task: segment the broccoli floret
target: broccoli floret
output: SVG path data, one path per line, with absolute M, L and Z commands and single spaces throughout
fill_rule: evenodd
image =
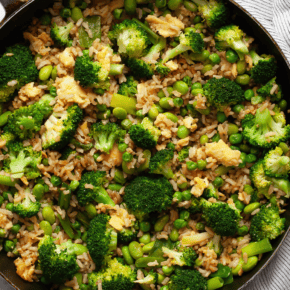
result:
M 52 24 L 50 35 L 54 42 L 57 46 L 71 46 L 71 41 L 69 37 L 70 31 L 74 26 L 75 25 L 71 22 L 64 26 L 59 26 L 55 23 Z
M 202 207 L 201 200 L 195 197 L 194 196 L 191 200 L 191 204 L 189 208 L 187 209 L 189 210 L 191 214 L 201 213 L 202 209 Z
M 259 89 L 257 91 L 258 94 L 263 97 L 270 97 L 271 101 L 273 102 L 277 102 L 281 100 L 283 95 L 282 93 L 281 86 L 276 84 L 276 77 L 275 77 L 272 79 Z M 272 94 L 271 92 L 275 85 L 276 88 Z
M 37 166 L 41 164 L 42 156 L 41 151 L 34 151 L 32 146 L 23 147 L 23 144 L 20 142 L 10 142 L 6 145 L 8 149 L 8 157 L 3 162 L 4 170 L 8 173 L 10 173 L 12 178 L 20 179 L 24 176 L 29 180 L 34 179 L 40 176 L 41 174 Z
M 89 277 L 88 283 L 91 290 L 98 290 L 98 281 L 102 281 L 102 290 L 132 290 L 135 285 L 134 282 L 136 279 L 136 271 L 132 270 L 130 266 L 121 264 L 116 258 L 114 259 L 110 259 L 107 263 L 106 267 L 101 270 L 101 271 L 96 273 L 92 273 Z
M 126 131 L 121 129 L 121 127 L 115 123 L 108 123 L 104 125 L 102 122 L 97 122 L 99 123 L 94 123 L 91 127 L 90 131 L 90 135 L 95 141 L 95 148 L 108 154 L 109 154 L 115 142 L 117 142 L 121 141 L 124 137 L 126 133 Z
M 77 104 L 73 104 L 67 108 L 67 110 L 59 112 L 54 112 L 48 119 L 44 124 L 46 131 L 42 135 L 42 145 L 43 149 L 60 150 L 70 143 L 71 138 L 75 133 L 77 129 L 78 125 L 83 119 L 83 111 L 79 108 Z
M 105 264 L 105 259 L 111 252 L 117 248 L 117 234 L 114 229 L 110 227 L 108 223 L 110 219 L 110 216 L 103 214 L 98 214 L 95 218 L 91 220 L 87 234 L 87 246 L 91 257 L 96 265 L 97 270 L 98 269 Z
M 96 62 L 91 59 L 89 55 L 88 56 L 87 54 L 80 57 L 77 57 L 75 65 L 74 74 L 74 76 L 75 80 L 80 82 L 80 85 L 84 87 L 99 88 L 106 90 L 108 90 L 110 86 L 110 84 L 109 71 L 103 68 L 99 62 Z
M 179 247 L 177 251 L 175 250 L 171 250 L 165 247 L 162 247 L 162 250 L 164 254 L 168 257 L 172 259 L 171 262 L 174 265 L 182 266 L 186 266 L 193 267 L 197 258 L 197 255 L 193 248 L 187 247 Z
M 213 198 L 217 199 L 219 198 L 219 194 L 217 188 L 214 187 L 213 184 L 209 184 L 209 186 L 205 189 L 203 193 L 203 197 L 206 199 Z
M 290 158 L 287 156 L 283 156 L 283 151 L 280 147 L 276 147 L 276 148 L 272 150 L 267 153 L 263 160 L 264 170 L 266 175 L 271 177 L 280 178 L 287 178 L 290 171 Z
M 281 110 L 278 105 L 276 105 L 273 110 L 275 114 L 273 117 L 274 121 L 278 123 L 281 123 L 284 127 L 286 124 L 286 120 L 284 112 L 282 111 Z
M 4 54 L 0 59 L 0 102 L 5 102 L 10 100 L 13 96 L 15 91 L 19 89 L 28 83 L 35 81 L 38 77 L 38 71 L 35 65 L 32 54 L 30 50 L 27 46 L 21 45 L 15 45 L 8 48 Z M 7 83 L 13 80 L 17 80 L 17 84 L 13 86 L 8 86 Z M 12 53 L 12 56 L 8 56 L 7 53 Z
M 176 47 L 172 49 L 167 51 L 164 57 L 162 62 L 163 64 L 180 54 L 190 50 L 191 51 L 195 53 L 201 53 L 204 47 L 204 42 L 200 33 L 196 33 L 191 30 L 189 32 L 183 33 L 179 36 L 179 38 L 180 44 L 176 46 Z
M 129 133 L 130 137 L 137 146 L 144 149 L 150 149 L 154 148 L 157 144 L 157 142 L 161 133 L 159 129 L 154 126 L 152 122 L 149 118 L 145 117 L 142 122 L 141 124 L 134 125 L 130 127 Z
M 109 39 L 118 46 L 118 52 L 123 56 L 131 58 L 137 58 L 142 57 L 145 53 L 147 48 L 151 43 L 145 30 L 141 27 L 133 20 L 124 20 L 122 23 L 116 24 L 112 27 L 112 30 L 108 34 Z
M 241 219 L 240 212 L 227 203 L 221 202 L 212 203 L 204 199 L 203 198 L 201 202 L 202 208 L 202 216 L 205 220 L 208 226 L 212 228 L 217 235 L 224 236 L 231 236 L 235 235 L 238 229 L 238 224 Z
M 143 284 L 154 284 L 156 283 L 158 278 L 158 274 L 152 270 L 142 279 L 134 281 L 136 282 L 134 283 Z
M 219 0 L 194 0 L 195 3 L 198 4 L 198 9 L 199 11 L 205 19 L 208 26 L 213 29 L 217 29 L 224 25 L 225 25 L 226 22 L 228 18 L 228 11 L 223 1 Z
M 41 268 L 43 272 L 43 276 L 47 283 L 52 283 L 59 284 L 63 283 L 67 280 L 71 280 L 78 271 L 80 269 L 77 263 L 76 258 L 76 253 L 73 249 L 73 245 L 70 240 L 70 242 L 63 243 L 61 246 L 55 245 L 52 237 L 46 235 L 40 242 L 38 246 L 39 258 Z
M 213 249 L 215 253 L 216 253 L 218 257 L 222 254 L 223 250 L 223 247 L 221 241 L 221 236 L 215 234 L 212 239 L 207 245 L 209 248 L 209 249 Z
M 171 280 L 168 284 L 168 289 L 171 290 L 178 290 L 182 289 L 191 290 L 207 290 L 207 280 L 201 274 L 201 273 L 194 269 L 175 269 L 175 274 L 171 276 Z
M 15 135 L 9 132 L 4 132 L 0 135 L 0 139 L 6 142 L 4 143 L 7 144 L 15 140 Z
M 148 214 L 155 212 L 160 212 L 167 209 L 171 204 L 173 196 L 174 191 L 172 186 L 166 178 L 162 176 L 157 175 L 155 176 L 139 176 L 134 179 L 130 184 L 125 187 L 125 191 L 124 200 L 128 209 L 134 212 L 140 218 L 148 216 Z
M 108 182 L 109 181 L 105 178 L 106 176 L 106 172 L 104 171 L 90 171 L 85 173 L 84 173 L 81 178 L 78 188 L 76 192 L 77 197 L 78 201 L 81 206 L 85 206 L 88 203 L 92 203 L 90 202 L 95 201 L 98 203 L 109 204 L 107 205 L 115 206 L 115 204 L 106 191 L 103 186 L 104 184 Z M 88 184 L 93 186 L 93 188 L 87 188 Z
M 130 97 L 134 97 L 137 93 L 138 92 L 137 89 L 138 81 L 134 80 L 134 77 L 132 76 L 128 76 L 126 82 L 123 82 L 119 87 L 118 94 L 124 95 Z
M 70 147 L 66 147 L 62 152 L 61 158 L 59 159 L 63 160 L 67 160 L 68 159 L 70 155 L 75 154 L 78 152 Z
M 281 121 L 276 121 L 273 116 L 271 116 L 270 112 L 267 108 L 262 111 L 257 110 L 255 116 L 250 114 L 246 115 L 242 123 L 243 132 L 242 132 L 244 139 L 248 141 L 251 145 L 268 149 L 278 145 L 280 142 L 284 142 L 290 138 L 290 125 L 284 126 L 285 122 L 283 121 L 283 117 L 280 116 Z
M 243 41 L 244 32 L 237 26 L 235 25 L 230 25 L 222 27 L 215 33 L 216 50 L 223 51 L 229 48 L 231 48 L 236 51 L 242 61 L 244 59 L 245 55 L 249 53 L 249 51 L 246 45 Z
M 268 238 L 272 240 L 276 238 L 283 233 L 285 224 L 285 219 L 282 219 L 279 214 L 279 208 L 276 206 L 263 205 L 260 210 L 252 219 L 250 228 L 249 232 L 251 236 L 251 241 L 259 241 Z
M 134 240 L 137 236 L 138 232 L 133 229 L 124 229 L 124 228 L 119 232 L 118 233 L 118 242 L 121 244 L 127 244 Z
M 150 159 L 149 168 L 149 173 L 157 174 L 161 174 L 165 176 L 168 180 L 169 179 L 173 178 L 174 174 L 171 168 L 174 155 L 174 151 L 169 149 L 164 149 L 159 151 Z
M 48 118 L 52 113 L 53 111 L 53 106 L 50 105 L 51 102 L 54 101 L 55 98 L 48 94 L 44 94 L 46 95 L 42 96 L 40 100 L 33 105 L 40 111 L 43 116 L 44 119 Z
M 244 101 L 244 91 L 239 85 L 232 81 L 224 77 L 220 79 L 212 78 L 206 83 L 203 88 L 208 103 L 213 106 L 220 110 L 227 106 L 231 106 L 240 103 Z
M 189 157 L 189 148 L 191 147 L 187 146 L 185 147 L 184 147 L 179 151 L 178 156 L 178 160 L 179 162 L 183 162 L 185 159 Z
M 253 66 L 250 72 L 251 72 L 251 76 L 255 83 L 260 84 L 264 84 L 271 80 L 271 79 L 275 77 L 277 70 L 277 64 L 275 59 L 274 56 L 269 55 L 265 55 L 265 54 L 260 56 L 254 51 L 256 50 L 250 50 L 250 55 L 253 61 Z
M 29 194 L 31 194 L 28 188 L 25 193 L 25 197 L 19 202 L 15 202 L 15 200 L 13 206 L 13 211 L 21 217 L 24 218 L 29 218 L 34 216 L 38 214 L 39 211 L 41 206 L 40 202 L 36 201 L 35 202 L 31 201 Z M 16 199 L 18 196 L 18 194 L 16 194 L 15 197 Z

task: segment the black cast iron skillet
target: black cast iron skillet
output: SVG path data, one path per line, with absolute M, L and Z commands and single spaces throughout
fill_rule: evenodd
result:
M 278 81 L 282 84 L 285 97 L 290 95 L 289 80 L 290 82 L 290 66 L 285 56 L 274 40 L 258 21 L 248 14 L 245 10 L 232 0 L 230 0 L 229 5 L 231 11 L 231 15 L 235 15 L 233 22 L 241 27 L 247 33 L 255 38 L 255 43 L 258 43 L 262 53 L 268 53 L 274 55 L 277 59 L 279 68 L 278 73 Z M 41 15 L 43 9 L 49 6 L 52 1 L 36 0 L 30 0 L 21 6 L 14 6 L 11 12 L 11 6 L 6 19 L 0 25 L 0 53 L 3 53 L 6 46 L 23 41 L 22 33 L 30 22 L 33 16 L 38 17 Z M 235 290 L 240 289 L 250 281 L 265 268 L 274 256 L 288 233 L 290 222 L 290 207 L 288 207 L 284 215 L 286 219 L 286 232 L 272 243 L 274 250 L 273 252 L 265 254 L 253 271 L 245 274 L 241 277 L 235 277 L 234 282 L 224 287 L 223 290 Z M 14 264 L 11 259 L 7 257 L 3 250 L 0 254 L 0 274 L 11 284 L 17 289 L 22 290 L 44 290 L 51 288 L 42 284 L 24 282 L 16 273 Z M 9 3 L 13 3 L 13 0 L 8 0 Z

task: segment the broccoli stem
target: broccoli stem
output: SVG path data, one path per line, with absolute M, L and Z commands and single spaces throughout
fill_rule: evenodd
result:
M 165 56 L 162 62 L 163 63 L 165 63 L 171 59 L 176 57 L 178 55 L 189 50 L 189 47 L 181 44 L 179 44 L 179 45 L 172 49 L 166 52 Z
M 109 75 L 116 76 L 114 75 L 119 75 L 123 73 L 124 65 L 125 64 L 111 64 L 110 69 Z
M 245 253 L 250 257 L 265 253 L 273 250 L 272 246 L 268 238 L 262 240 L 257 242 L 253 242 L 248 245 L 242 249 L 242 253 L 244 254 Z
M 8 186 L 15 187 L 16 182 L 17 183 L 16 181 L 12 181 L 11 177 L 9 176 L 0 175 L 0 184 L 3 185 Z
M 236 50 L 240 57 L 240 58 L 244 56 L 243 55 L 248 53 L 248 49 L 244 42 L 241 40 L 237 40 L 232 43 L 234 51 L 235 50 Z
M 89 220 L 82 212 L 79 212 L 76 217 L 77 220 L 83 224 L 83 225 L 86 229 L 89 228 L 90 221 Z
M 102 187 L 96 187 L 94 190 L 97 194 L 98 195 L 96 199 L 95 197 L 95 201 L 98 203 L 101 203 L 113 206 L 115 206 L 115 204 L 108 194 L 106 190 Z
M 69 206 L 70 206 L 71 194 L 71 193 L 66 194 L 65 195 L 63 191 L 60 191 L 59 196 L 58 205 L 63 209 L 68 210 Z
M 250 53 L 249 53 L 253 61 L 254 65 L 255 65 L 261 60 L 263 59 L 253 50 L 251 50 Z
M 280 164 L 278 165 L 284 166 L 290 162 L 290 161 L 289 157 L 285 156 L 284 156 L 280 158 L 278 163 Z
M 158 53 L 163 50 L 166 46 L 166 39 L 162 37 L 160 37 L 159 41 L 154 45 L 151 47 L 148 53 L 145 57 L 150 59 L 152 58 L 154 54 Z
M 168 179 L 170 179 L 174 177 L 174 174 L 171 168 L 170 167 L 168 168 L 164 168 L 163 172 L 162 170 L 164 176 Z
M 150 40 L 153 44 L 156 44 L 158 42 L 159 38 L 159 36 L 155 33 L 148 27 L 145 24 L 134 18 L 132 20 L 138 24 L 139 24 L 140 27 L 144 29 L 147 33 Z
M 62 227 L 67 235 L 72 239 L 74 238 L 74 232 L 71 226 L 71 223 L 69 219 L 68 215 L 66 215 L 65 219 L 62 219 L 62 218 L 58 213 L 57 216 L 59 220 Z
M 199 6 L 204 6 L 208 5 L 207 1 L 203 0 L 193 0 L 193 2 L 197 4 Z
M 279 188 L 277 189 L 281 190 L 286 193 L 286 196 L 284 197 L 288 198 L 290 194 L 290 183 L 288 179 L 280 179 L 273 178 L 269 179 L 273 182 L 274 187 Z
M 111 231 L 110 236 L 109 251 L 113 251 L 117 249 L 117 233 L 113 230 L 109 230 Z

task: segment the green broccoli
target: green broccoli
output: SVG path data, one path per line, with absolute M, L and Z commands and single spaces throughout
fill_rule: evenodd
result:
M 5 141 L 6 143 L 4 144 L 7 144 L 15 140 L 15 135 L 9 132 L 3 132 L 0 136 L 1 140 Z
M 108 71 L 102 67 L 100 63 L 98 62 L 93 61 L 89 55 L 85 54 L 83 56 L 79 57 L 77 57 L 75 65 L 74 73 L 74 77 L 76 81 L 79 81 L 80 85 L 84 87 L 98 88 L 102 89 L 107 90 L 109 89 L 110 85 L 109 71 Z
M 202 216 L 205 220 L 208 226 L 212 228 L 217 235 L 224 236 L 231 236 L 235 235 L 238 229 L 238 225 L 241 218 L 240 213 L 237 209 L 226 203 L 222 202 L 218 202 L 212 203 L 203 199 L 201 200 L 202 210 Z
M 26 189 L 25 193 L 25 197 L 19 202 L 15 202 L 14 200 L 13 208 L 13 212 L 19 215 L 20 217 L 25 218 L 30 218 L 38 214 L 39 210 L 40 210 L 41 206 L 40 202 L 36 201 L 32 201 L 29 195 L 31 195 L 30 190 L 28 189 Z M 18 193 L 17 193 L 14 198 L 15 200 L 18 196 Z
M 68 159 L 70 155 L 75 154 L 78 152 L 70 147 L 66 147 L 62 152 L 61 158 L 59 159 L 63 160 L 67 160 Z
M 290 171 L 290 158 L 287 156 L 283 156 L 283 151 L 280 147 L 276 147 L 276 148 L 268 152 L 265 156 L 263 160 L 264 170 L 266 175 L 271 177 L 280 178 L 287 178 Z
M 46 234 L 39 243 L 38 246 L 39 260 L 44 279 L 48 283 L 62 284 L 67 280 L 71 280 L 78 271 L 80 269 L 77 263 L 76 258 L 77 255 L 81 255 L 82 253 L 87 252 L 86 246 L 74 244 L 69 240 L 66 242 L 59 245 L 54 244 L 54 239 Z
M 60 150 L 70 143 L 71 138 L 75 133 L 79 124 L 83 118 L 83 111 L 79 108 L 77 104 L 74 104 L 70 106 L 66 110 L 59 112 L 54 112 L 47 120 L 44 125 L 46 130 L 42 135 L 42 145 L 43 149 Z
M 207 279 L 202 276 L 201 273 L 194 269 L 176 269 L 174 274 L 171 276 L 171 280 L 168 284 L 168 290 L 178 290 L 182 289 L 191 290 L 207 290 Z
M 158 276 L 157 272 L 154 272 L 152 269 L 143 279 L 137 280 L 136 279 L 135 283 L 142 284 L 155 284 L 157 282 Z
M 128 76 L 126 82 L 123 82 L 119 87 L 118 94 L 124 95 L 130 97 L 134 97 L 137 93 L 138 92 L 137 89 L 138 81 L 134 80 L 134 77 L 132 76 Z
M 277 146 L 280 142 L 284 142 L 290 138 L 290 125 L 284 126 L 285 122 L 283 120 L 284 118 L 280 115 L 280 121 L 277 122 L 271 114 L 268 108 L 267 108 L 262 111 L 259 108 L 256 112 L 255 116 L 249 114 L 245 116 L 244 120 L 242 120 L 243 135 L 244 139 L 250 143 L 253 146 L 261 147 L 267 149 Z
M 221 236 L 215 234 L 212 239 L 207 245 L 207 246 L 209 249 L 213 249 L 215 253 L 216 253 L 218 257 L 222 254 L 223 250 L 223 247 L 221 241 Z
M 275 59 L 274 56 L 268 55 L 263 55 L 259 56 L 256 52 L 255 50 L 250 50 L 250 55 L 253 61 L 253 66 L 250 72 L 251 72 L 251 76 L 255 83 L 260 84 L 264 84 L 271 80 L 271 79 L 275 77 L 277 70 L 277 64 Z
M 214 78 L 210 79 L 204 86 L 203 89 L 208 103 L 213 106 L 220 110 L 227 106 L 231 106 L 237 104 L 239 104 L 244 101 L 244 91 L 239 85 L 232 81 L 224 77 L 220 79 Z
M 109 31 L 108 36 L 111 41 L 118 46 L 118 51 L 122 56 L 132 58 L 137 58 L 142 57 L 145 53 L 147 49 L 150 44 L 150 41 L 146 32 L 143 28 L 138 25 L 135 21 L 126 19 L 122 22 L 113 26 L 111 31 Z
M 127 244 L 134 240 L 137 236 L 138 232 L 133 228 L 131 229 L 127 228 L 123 228 L 122 230 L 118 232 L 118 242 L 121 244 Z
M 187 209 L 189 210 L 191 214 L 201 213 L 202 211 L 202 205 L 201 200 L 195 197 L 194 196 L 191 200 L 191 204 L 189 208 Z
M 209 184 L 209 186 L 205 189 L 203 193 L 203 197 L 206 199 L 213 198 L 217 199 L 219 198 L 219 194 L 217 188 L 214 187 L 213 184 Z
M 183 162 L 185 159 L 189 157 L 189 148 L 191 147 L 187 146 L 185 147 L 183 147 L 178 153 L 178 160 L 179 162 Z
M 126 132 L 126 131 L 121 129 L 121 128 L 118 124 L 114 123 L 110 123 L 110 122 L 104 125 L 102 122 L 97 122 L 99 123 L 94 123 L 91 127 L 90 131 L 90 135 L 95 141 L 95 148 L 108 154 L 109 154 L 115 142 L 117 142 L 122 141 L 125 136 Z
M 209 27 L 213 29 L 217 29 L 224 25 L 227 21 L 228 17 L 228 11 L 225 5 L 222 0 L 194 0 L 193 2 L 197 4 L 199 12 L 203 14 L 202 15 L 205 19 L 206 22 Z
M 176 252 L 176 250 L 171 250 L 165 247 L 162 247 L 162 250 L 164 254 L 168 257 L 172 259 L 171 261 L 172 265 L 184 266 L 193 267 L 197 258 L 197 255 L 193 248 L 189 247 L 179 247 Z
M 174 177 L 174 174 L 171 168 L 174 155 L 174 151 L 169 149 L 164 149 L 159 151 L 150 159 L 149 168 L 149 173 L 156 174 L 160 174 L 164 175 L 167 179 L 170 179 Z
M 273 102 L 277 102 L 281 100 L 283 96 L 281 88 L 281 86 L 276 84 L 276 77 L 275 77 L 272 79 L 263 86 L 257 90 L 257 94 L 263 97 L 270 97 L 271 101 Z M 275 85 L 276 89 L 275 88 L 274 92 L 271 92 Z
M 115 206 L 115 204 L 106 191 L 103 186 L 103 185 L 109 181 L 106 178 L 106 172 L 104 171 L 91 171 L 84 173 L 82 176 L 78 187 L 76 193 L 78 201 L 81 206 L 85 206 L 88 203 L 92 203 L 90 202 L 95 201 L 98 203 L 109 204 L 107 205 Z M 94 187 L 92 188 L 88 188 L 87 185 L 90 185 Z
M 27 46 L 21 45 L 18 44 L 7 48 L 6 51 L 0 59 L 0 102 L 6 102 L 10 100 L 13 96 L 15 91 L 20 89 L 20 88 L 28 83 L 35 81 L 38 77 L 38 71 L 35 65 L 32 54 L 30 50 Z M 9 82 L 14 80 L 18 81 L 16 85 L 10 86 L 7 85 Z M 7 56 L 8 53 L 13 55 Z
M 115 230 L 110 227 L 108 223 L 110 219 L 110 216 L 103 214 L 98 214 L 95 218 L 91 220 L 87 234 L 87 245 L 90 255 L 93 260 L 95 264 L 97 269 L 101 268 L 105 264 L 105 260 L 111 252 L 117 248 L 117 234 Z
M 153 123 L 149 118 L 145 117 L 141 123 L 141 124 L 134 125 L 130 127 L 129 133 L 130 137 L 137 146 L 144 149 L 150 149 L 154 148 L 157 144 L 157 142 L 161 133 L 159 129 L 154 126 L 153 127 Z
M 149 51 L 143 59 L 134 58 L 130 58 L 126 61 L 127 65 L 131 70 L 137 78 L 150 78 L 154 75 L 155 71 L 161 75 L 167 75 L 170 71 L 170 69 L 164 65 L 163 64 L 161 60 L 154 64 L 153 63 L 154 58 L 156 54 L 161 52 L 166 46 L 166 39 L 162 37 L 161 37 L 157 43 L 151 47 Z
M 130 184 L 125 187 L 124 201 L 129 210 L 133 211 L 137 218 L 141 219 L 148 217 L 148 215 L 154 212 L 160 212 L 167 209 L 171 204 L 173 196 L 174 191 L 172 186 L 166 178 L 162 176 L 157 175 L 155 176 L 139 176 L 134 179 Z
M 249 233 L 250 233 L 252 241 L 259 241 L 268 238 L 272 240 L 276 238 L 283 233 L 285 225 L 285 219 L 281 218 L 279 214 L 279 208 L 276 206 L 270 206 L 268 205 L 263 205 L 260 210 L 252 219 Z
M 162 64 L 166 63 L 166 62 L 180 54 L 189 51 L 191 51 L 195 53 L 201 53 L 205 45 L 201 35 L 200 33 L 196 33 L 191 30 L 189 31 L 181 34 L 179 37 L 180 44 L 179 44 L 174 48 L 166 52 L 162 62 Z
M 41 151 L 34 151 L 32 146 L 23 147 L 23 144 L 20 142 L 10 142 L 6 145 L 8 149 L 8 157 L 3 162 L 3 167 L 6 172 L 10 174 L 12 178 L 19 179 L 25 176 L 28 180 L 38 178 L 41 174 L 37 166 L 41 164 L 42 157 Z
M 74 23 L 70 22 L 65 26 L 59 26 L 55 23 L 54 22 L 51 28 L 50 35 L 54 42 L 57 46 L 71 46 L 72 41 L 69 36 L 71 29 L 74 27 Z
M 216 50 L 223 51 L 229 48 L 230 48 L 236 51 L 239 56 L 241 60 L 244 60 L 245 55 L 249 53 L 248 47 L 247 46 L 243 41 L 244 32 L 237 26 L 235 25 L 230 25 L 222 27 L 215 33 Z
M 274 109 L 273 110 L 275 114 L 273 117 L 274 121 L 278 123 L 281 123 L 284 127 L 286 124 L 286 120 L 284 112 L 282 111 L 281 110 L 278 105 L 275 105 Z
M 136 270 L 132 270 L 130 266 L 121 264 L 116 258 L 109 260 L 106 265 L 101 271 L 96 273 L 92 273 L 89 277 L 88 283 L 91 290 L 98 290 L 98 281 L 102 281 L 102 290 L 132 290 L 135 286 L 134 282 L 136 279 Z

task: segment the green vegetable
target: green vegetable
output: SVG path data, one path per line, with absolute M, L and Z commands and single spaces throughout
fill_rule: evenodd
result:
M 149 172 L 151 173 L 164 175 L 167 179 L 171 179 L 174 175 L 172 170 L 171 167 L 174 154 L 173 150 L 168 149 L 164 149 L 159 151 L 150 159 L 149 168 Z
M 120 107 L 126 110 L 127 113 L 132 115 L 135 116 L 136 114 L 136 103 L 137 103 L 135 98 L 131 98 L 123 95 L 117 94 L 113 94 L 110 106 L 114 108 Z
M 50 35 L 54 42 L 57 46 L 66 46 L 64 47 L 70 46 L 71 40 L 69 36 L 69 34 L 74 25 L 72 22 L 63 27 L 59 26 L 54 22 L 51 28 L 51 30 Z M 74 9 L 78 9 L 79 8 L 74 8 L 72 11 L 72 17 L 74 13 Z
M 88 23 L 89 28 L 92 33 L 92 37 L 89 37 L 88 33 L 86 32 L 84 27 L 82 26 L 80 26 L 78 30 L 79 36 L 79 40 L 80 46 L 87 49 L 91 47 L 93 42 L 97 39 L 101 39 L 101 17 L 99 16 L 90 16 L 85 18 L 84 17 L 84 22 L 87 23 Z

